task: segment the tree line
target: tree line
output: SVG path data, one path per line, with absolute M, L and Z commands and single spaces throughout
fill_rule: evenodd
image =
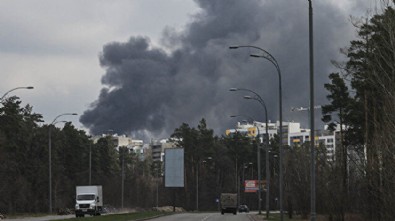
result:
M 62 128 L 56 127 L 52 124 L 44 124 L 42 115 L 33 112 L 30 105 L 22 106 L 22 102 L 18 97 L 14 96 L 1 101 L 0 115 L 0 212 L 5 214 L 16 213 L 40 213 L 49 211 L 49 132 L 51 128 L 51 168 L 52 202 L 53 212 L 59 209 L 74 207 L 76 185 L 102 185 L 104 202 L 109 207 L 133 207 L 150 208 L 158 206 L 173 205 L 173 194 L 176 193 L 176 205 L 194 211 L 197 207 L 197 191 L 195 187 L 199 186 L 199 209 L 208 210 L 218 209 L 216 200 L 221 192 L 237 192 L 237 188 L 242 187 L 240 168 L 250 162 L 256 166 L 256 153 L 257 143 L 240 134 L 230 137 L 218 137 L 214 135 L 213 130 L 207 128 L 206 122 L 203 118 L 196 129 L 185 124 L 175 129 L 171 139 L 177 140 L 176 145 L 185 149 L 185 187 L 181 189 L 170 189 L 164 187 L 163 167 L 162 162 L 153 162 L 151 157 L 143 158 L 125 147 L 120 147 L 117 151 L 111 136 L 102 137 L 95 143 L 85 131 L 76 129 L 71 123 L 65 123 Z M 250 171 L 256 175 L 256 169 L 251 167 Z M 121 190 L 122 181 L 124 186 L 123 198 Z
M 336 185 L 333 191 L 336 197 L 332 199 L 333 214 L 340 220 L 345 220 L 346 214 L 359 211 L 364 214 L 367 220 L 391 220 L 395 215 L 391 207 L 395 202 L 394 192 L 395 188 L 394 181 L 394 155 L 395 95 L 395 12 L 393 8 L 394 1 L 382 1 L 383 11 L 368 18 L 353 23 L 358 31 L 358 38 L 350 43 L 349 47 L 341 51 L 346 56 L 346 62 L 336 63 L 340 71 L 329 75 L 330 82 L 324 86 L 329 92 L 328 98 L 329 104 L 323 107 L 324 121 L 332 125 L 335 120 L 342 125 L 340 136 L 340 145 L 337 152 L 337 164 L 332 168 Z

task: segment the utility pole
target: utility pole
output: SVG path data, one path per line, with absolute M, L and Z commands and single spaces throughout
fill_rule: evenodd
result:
M 124 168 L 124 157 L 125 151 L 122 151 L 122 175 L 121 173 L 122 177 L 121 179 L 122 179 L 121 193 L 122 191 L 121 195 L 122 193 L 121 200 L 121 207 L 123 210 L 124 206 L 124 181 L 125 177 Z
M 316 221 L 316 185 L 315 181 L 316 177 L 315 164 L 315 142 L 314 125 L 315 127 L 314 120 L 314 59 L 313 26 L 313 15 L 312 0 L 308 0 L 309 6 L 309 57 L 310 71 L 309 75 L 310 83 L 310 136 L 311 161 L 311 217 L 311 221 Z

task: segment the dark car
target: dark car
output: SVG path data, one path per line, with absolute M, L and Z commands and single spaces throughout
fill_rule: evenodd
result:
M 241 212 L 245 212 L 248 213 L 249 211 L 249 209 L 247 205 L 240 205 L 238 208 L 238 210 L 241 214 Z

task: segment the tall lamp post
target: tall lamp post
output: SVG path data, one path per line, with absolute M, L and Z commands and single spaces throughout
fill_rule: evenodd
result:
M 92 171 L 92 144 L 89 144 L 89 185 L 91 185 Z
M 124 209 L 124 190 L 125 174 L 125 169 L 124 164 L 125 164 L 124 160 L 125 156 L 125 152 L 126 152 L 124 148 L 120 149 L 119 148 L 120 152 L 122 149 L 122 160 L 121 177 L 121 182 L 122 180 L 121 185 L 121 208 Z
M 206 161 L 212 159 L 212 157 L 208 157 L 207 156 L 207 160 L 203 160 L 201 161 L 199 160 L 197 163 L 196 180 L 196 211 L 199 211 L 199 167 L 201 162 L 203 163 L 208 162 Z
M 266 137 L 265 141 L 266 145 L 266 157 L 265 161 L 266 165 L 265 164 L 266 170 L 266 185 L 267 189 L 266 198 L 266 215 L 267 219 L 269 217 L 269 213 L 270 207 L 269 208 L 270 200 L 270 192 L 269 194 L 270 188 L 270 179 L 269 158 L 269 144 L 268 123 L 268 117 L 266 105 L 264 101 L 258 93 L 249 89 L 241 88 L 231 88 L 230 91 L 247 91 L 254 94 L 256 96 L 254 97 L 248 96 L 244 96 L 245 99 L 250 99 L 257 100 L 263 107 L 265 111 L 265 127 Z M 259 198 L 259 214 L 261 214 L 261 193 L 262 191 L 261 186 L 260 157 L 260 151 L 258 151 L 258 170 L 259 194 L 258 192 Z
M 22 89 L 34 89 L 34 87 L 32 86 L 29 86 L 25 87 L 17 87 L 10 90 L 5 93 L 0 99 L 0 101 L 4 101 L 2 100 L 11 92 L 15 90 Z
M 316 197 L 315 170 L 315 137 L 314 130 L 315 130 L 314 123 L 314 61 L 313 38 L 313 15 L 312 0 L 308 0 L 309 6 L 309 52 L 310 74 L 309 73 L 310 80 L 310 129 L 311 127 L 310 136 L 311 161 L 311 221 L 316 221 Z
M 283 168 L 282 163 L 283 153 L 282 142 L 283 136 L 282 138 L 283 133 L 282 110 L 282 86 L 281 73 L 280 68 L 277 61 L 270 53 L 263 49 L 259 47 L 247 45 L 245 46 L 232 46 L 228 48 L 230 49 L 247 48 L 252 48 L 260 50 L 260 51 L 264 53 L 262 55 L 258 55 L 252 54 L 249 56 L 254 57 L 263 58 L 269 61 L 274 65 L 276 69 L 278 74 L 279 86 L 279 121 L 280 125 L 279 135 L 280 139 L 279 146 L 279 174 L 280 172 L 279 178 L 280 192 L 279 196 L 280 212 L 280 220 L 283 221 Z
M 245 182 L 247 179 L 245 173 L 245 169 L 246 169 L 250 166 L 252 171 L 253 167 L 253 163 L 251 162 L 244 162 L 242 165 L 242 176 L 241 181 L 243 182 L 241 182 L 243 186 L 245 187 L 245 183 Z M 245 194 L 243 194 L 244 198 L 243 196 L 243 205 L 244 203 L 245 204 L 246 199 Z M 240 189 L 239 187 L 238 192 L 239 198 L 241 199 Z M 253 177 L 251 174 L 251 179 L 252 181 Z M 242 203 L 239 202 L 239 205 L 242 204 Z M 245 191 L 245 189 L 244 187 L 244 191 Z
M 52 156 L 51 152 L 52 150 L 51 133 L 51 129 L 54 124 L 61 122 L 65 122 L 63 121 L 57 121 L 58 118 L 62 116 L 69 115 L 77 115 L 77 113 L 64 113 L 55 117 L 55 118 L 51 123 L 48 128 L 48 132 L 49 142 L 48 147 L 49 145 L 49 213 L 52 213 L 52 165 L 51 167 L 52 161 Z
M 260 200 L 261 196 L 260 195 L 261 190 L 260 183 L 261 178 L 260 175 L 260 149 L 259 144 L 258 142 L 257 154 L 258 162 L 257 164 L 259 185 L 258 197 L 258 202 L 259 212 L 261 207 L 260 204 Z M 252 123 L 252 124 L 254 123 L 254 119 L 251 117 L 247 115 L 237 114 L 239 115 L 233 115 L 229 116 L 232 118 L 239 117 L 245 117 L 249 119 Z M 242 180 L 244 184 L 244 175 L 245 163 L 243 163 L 242 174 Z M 237 187 L 238 194 L 238 198 L 240 198 L 240 186 Z M 258 133 L 258 140 L 259 138 L 259 133 L 260 135 L 259 127 L 257 127 Z M 252 162 L 249 162 L 250 165 L 252 165 Z M 238 185 L 240 181 L 238 179 Z M 253 178 L 251 175 L 251 179 Z M 240 202 L 237 203 L 240 204 Z M 262 212 L 258 213 L 261 214 L 261 213 Z
M 159 168 L 159 163 L 155 163 L 157 164 L 153 164 L 155 165 L 156 179 L 156 208 L 158 208 L 159 204 L 159 183 L 158 179 L 159 175 L 159 171 L 160 167 Z

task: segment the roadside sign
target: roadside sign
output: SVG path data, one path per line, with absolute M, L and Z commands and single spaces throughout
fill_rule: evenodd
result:
M 244 184 L 245 190 L 245 192 L 257 192 L 259 188 L 258 185 L 258 180 L 245 180 Z
M 259 189 L 258 180 L 245 180 L 244 185 L 244 186 L 245 191 L 243 192 L 257 192 Z M 266 191 L 266 180 L 261 180 L 261 189 L 262 191 Z
M 182 148 L 168 148 L 170 149 L 165 149 L 165 187 L 184 187 L 184 149 Z

